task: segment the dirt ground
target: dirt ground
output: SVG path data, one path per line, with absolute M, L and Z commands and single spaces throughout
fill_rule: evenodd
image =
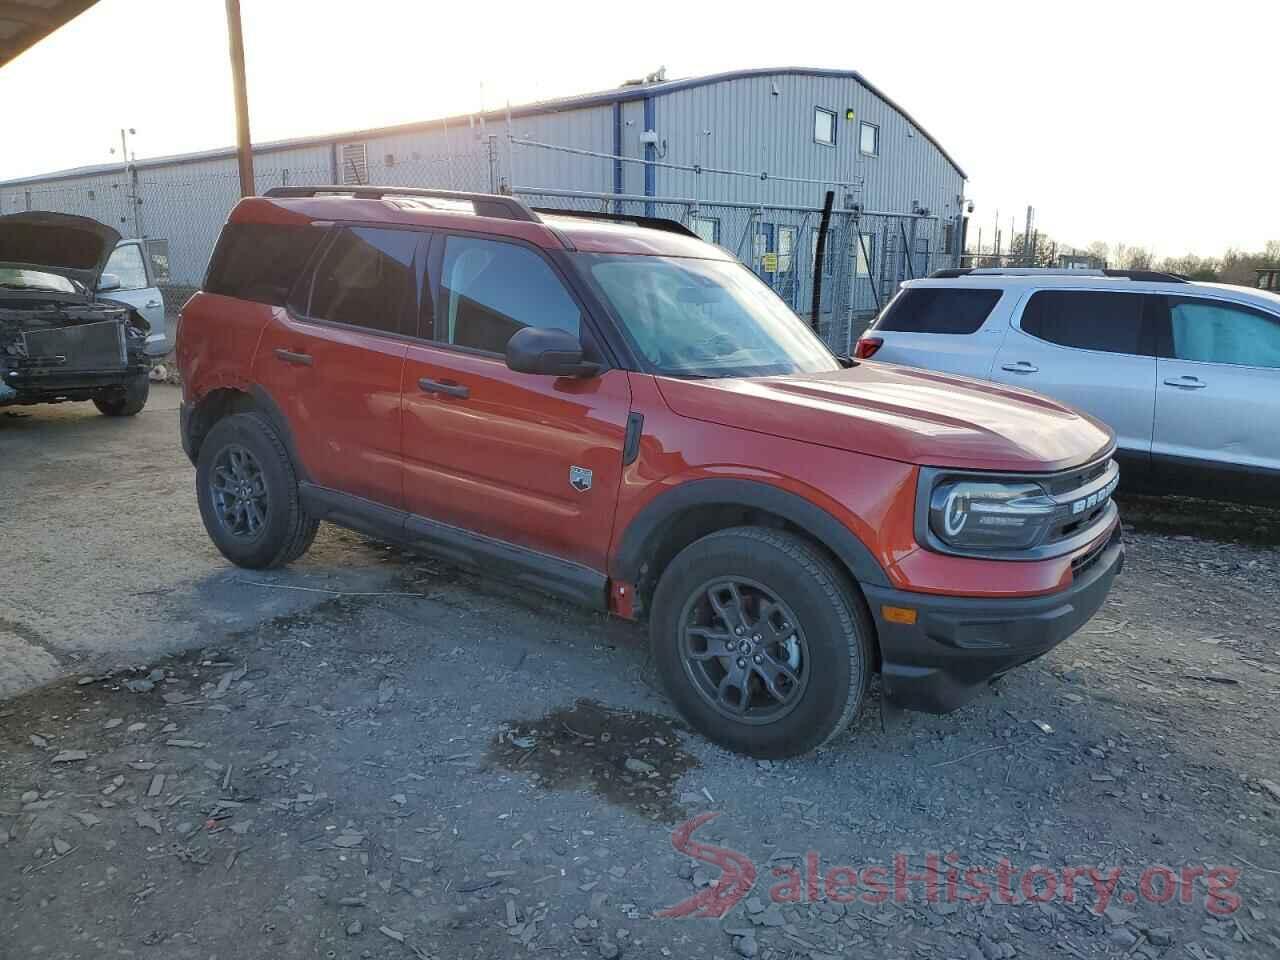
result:
M 1280 514 L 1175 501 L 1125 500 L 1129 562 L 1107 606 L 1084 630 L 1042 660 L 1014 672 L 969 706 L 944 717 L 881 712 L 878 696 L 840 742 L 805 760 L 768 764 L 730 755 L 681 730 L 654 679 L 643 631 L 330 528 L 296 567 L 262 576 L 228 568 L 207 543 L 195 512 L 191 470 L 177 445 L 174 396 L 164 392 L 133 422 L 106 421 L 83 404 L 0 418 L 0 541 L 8 559 L 0 610 L 0 704 L 0 958 L 145 958 L 850 957 L 997 960 L 1016 957 L 1271 958 L 1280 954 Z

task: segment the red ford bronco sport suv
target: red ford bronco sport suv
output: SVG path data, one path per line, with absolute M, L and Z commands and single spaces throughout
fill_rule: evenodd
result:
M 830 741 L 857 714 L 878 671 L 886 698 L 908 707 L 943 712 L 962 704 L 992 678 L 1049 650 L 1081 626 L 1102 604 L 1123 562 L 1111 431 L 1086 416 L 1029 392 L 912 369 L 837 357 L 744 265 L 674 222 L 532 210 L 511 197 L 391 188 L 280 188 L 238 203 L 222 233 L 203 288 L 184 306 L 177 344 L 184 392 L 180 427 L 208 535 L 231 562 L 254 569 L 285 564 L 306 552 L 321 519 L 446 555 L 527 586 L 649 623 L 653 655 L 670 695 L 691 726 L 727 748 L 766 758 L 800 754 Z

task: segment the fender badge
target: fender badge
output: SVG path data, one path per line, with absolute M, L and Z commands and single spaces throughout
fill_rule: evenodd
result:
M 580 492 L 585 492 L 591 488 L 593 475 L 592 470 L 578 466 L 571 466 L 569 470 L 569 481 L 571 486 L 576 490 Z

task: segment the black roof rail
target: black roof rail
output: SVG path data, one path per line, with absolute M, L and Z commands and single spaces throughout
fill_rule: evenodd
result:
M 969 275 L 973 268 L 945 268 L 936 270 L 929 274 L 929 278 L 955 278 Z
M 1102 272 L 1107 276 L 1139 281 L 1175 282 L 1184 283 L 1190 282 L 1190 278 L 1184 275 L 1169 272 L 1149 270 L 1136 270 L 1106 269 Z
M 628 214 L 541 207 L 537 207 L 532 209 L 535 214 L 542 214 L 631 224 L 651 229 L 660 230 L 699 239 L 698 235 L 680 222 L 671 219 Z
M 349 196 L 362 199 L 382 199 L 388 197 L 417 197 L 471 202 L 476 215 L 511 220 L 530 222 L 540 222 L 540 218 L 531 209 L 518 199 L 505 195 L 434 189 L 387 186 L 353 185 L 317 185 L 313 186 L 281 186 L 268 189 L 264 196 L 274 198 L 307 198 L 325 195 Z

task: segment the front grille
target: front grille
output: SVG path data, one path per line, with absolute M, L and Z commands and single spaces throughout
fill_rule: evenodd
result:
M 1120 528 L 1117 526 L 1111 537 L 1095 546 L 1085 553 L 1073 559 L 1071 566 L 1073 577 L 1077 577 L 1084 573 L 1099 560 L 1107 548 L 1114 544 L 1121 536 Z
M 25 362 L 20 365 L 30 372 L 54 372 L 61 373 L 95 371 L 122 370 L 127 366 L 128 358 L 123 325 L 116 321 L 77 324 L 49 329 L 25 331 L 23 335 Z

